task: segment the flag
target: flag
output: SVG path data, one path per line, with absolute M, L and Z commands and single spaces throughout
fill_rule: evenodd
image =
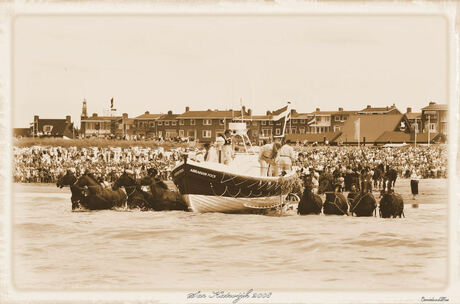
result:
M 273 121 L 277 121 L 281 119 L 289 116 L 291 111 L 290 110 L 290 104 L 287 105 L 279 110 L 276 111 L 276 112 L 280 111 L 280 113 L 272 116 Z
M 111 103 L 111 108 L 113 108 L 113 98 L 112 96 Z
M 316 123 L 316 116 L 314 116 L 314 118 L 308 122 L 307 121 L 307 125 L 311 125 L 315 123 Z
M 355 127 L 354 139 L 359 140 L 360 138 L 360 118 L 358 118 L 358 119 L 354 121 L 354 129 Z

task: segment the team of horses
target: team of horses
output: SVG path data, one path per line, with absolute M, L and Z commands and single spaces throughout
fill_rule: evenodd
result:
M 154 172 L 140 180 L 136 180 L 134 176 L 125 172 L 117 179 L 112 187 L 106 187 L 90 173 L 85 173 L 81 176 L 77 178 L 69 169 L 66 174 L 58 178 L 57 187 L 70 186 L 71 194 L 72 210 L 84 209 L 89 210 L 99 210 L 119 208 L 157 211 L 174 210 L 188 211 L 187 205 L 179 193 L 170 189 Z M 149 190 L 145 191 L 142 186 L 147 186 Z
M 70 186 L 72 210 L 99 210 L 119 208 L 132 209 L 138 209 L 144 211 L 158 211 L 175 210 L 188 211 L 188 207 L 182 196 L 176 191 L 169 189 L 167 185 L 160 177 L 157 170 L 153 168 L 148 171 L 147 176 L 137 180 L 134 175 L 124 171 L 111 187 L 107 187 L 92 174 L 87 172 L 78 178 L 69 170 L 58 179 L 57 187 Z M 404 216 L 404 204 L 401 196 L 393 191 L 396 178 L 383 178 L 383 189 L 381 193 L 381 199 L 378 205 L 372 191 L 372 186 L 377 180 L 362 180 L 361 191 L 351 191 L 346 198 L 342 192 L 338 191 L 331 175 L 320 176 L 318 194 L 313 193 L 312 179 L 308 176 L 303 178 L 304 190 L 298 206 L 297 212 L 302 215 L 311 214 L 342 215 L 371 216 L 376 215 L 378 209 L 380 217 L 387 218 Z M 325 194 L 324 204 L 319 194 Z M 144 187 L 148 188 L 147 192 Z
M 376 180 L 363 180 L 360 191 L 353 191 L 349 193 L 347 199 L 337 188 L 334 184 L 332 176 L 322 176 L 319 180 L 319 185 L 318 194 L 313 193 L 313 186 L 311 177 L 308 176 L 304 177 L 304 191 L 298 206 L 298 214 L 304 215 L 311 214 L 319 214 L 322 212 L 326 215 L 377 216 L 377 207 L 381 218 L 389 218 L 404 217 L 404 203 L 402 197 L 392 190 L 395 184 L 397 174 L 391 172 L 382 181 L 381 200 L 377 206 L 377 201 L 372 192 L 372 182 L 375 185 Z M 320 194 L 325 194 L 325 200 L 323 204 Z M 377 187 L 380 187 L 377 182 Z

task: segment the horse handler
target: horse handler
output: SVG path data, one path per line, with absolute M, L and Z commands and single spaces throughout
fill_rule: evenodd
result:
M 410 177 L 411 179 L 410 183 L 411 187 L 411 191 L 413 198 L 414 201 L 418 193 L 419 177 L 416 171 L 414 169 Z
M 278 156 L 278 151 L 282 144 L 276 142 L 275 143 L 267 144 L 261 147 L 259 154 L 260 172 L 260 176 L 269 176 L 269 167 L 271 167 L 271 176 L 278 176 L 278 166 L 276 160 Z

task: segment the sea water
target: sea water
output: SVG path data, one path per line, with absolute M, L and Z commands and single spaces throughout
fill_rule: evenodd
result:
M 421 180 L 420 195 L 413 201 L 409 193 L 409 180 L 397 180 L 396 191 L 402 193 L 405 200 L 405 218 L 389 219 L 374 217 L 327 216 L 323 215 L 298 216 L 293 214 L 274 216 L 211 213 L 203 214 L 176 211 L 166 212 L 150 212 L 114 210 L 83 212 L 71 212 L 70 188 L 57 189 L 55 185 L 31 184 L 14 184 L 12 196 L 12 279 L 16 288 L 29 290 L 137 290 L 223 288 L 285 289 L 289 288 L 313 290 L 322 289 L 371 290 L 394 289 L 421 289 L 442 288 L 447 282 L 448 235 L 447 230 L 448 196 L 446 180 Z M 419 203 L 416 209 L 410 204 Z

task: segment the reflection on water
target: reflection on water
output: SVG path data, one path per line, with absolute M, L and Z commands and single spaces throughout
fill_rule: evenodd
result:
M 416 209 L 407 204 L 404 219 L 363 218 L 340 216 L 306 216 L 288 215 L 279 217 L 257 215 L 199 214 L 180 212 L 123 212 L 109 211 L 87 212 L 71 212 L 69 189 L 58 189 L 54 186 L 14 184 L 13 268 L 14 282 L 18 288 L 45 289 L 111 289 L 122 290 L 166 288 L 269 288 L 336 289 L 441 288 L 446 282 L 447 264 L 447 192 L 429 204 L 422 204 Z

